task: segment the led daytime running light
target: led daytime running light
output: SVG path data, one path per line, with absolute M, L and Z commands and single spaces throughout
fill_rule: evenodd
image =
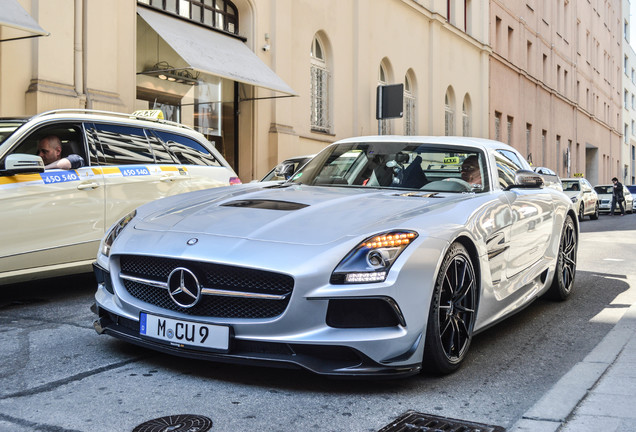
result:
M 392 234 L 376 236 L 368 242 L 361 244 L 361 247 L 366 247 L 372 249 L 387 247 L 404 246 L 408 245 L 411 241 L 416 235 L 413 233 L 395 233 L 397 234 Z

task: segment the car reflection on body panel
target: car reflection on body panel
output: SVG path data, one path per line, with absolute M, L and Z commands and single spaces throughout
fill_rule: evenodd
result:
M 328 146 L 284 183 L 251 183 L 224 190 L 197 191 L 145 205 L 113 227 L 102 243 L 95 266 L 97 281 L 95 330 L 132 343 L 181 356 L 221 361 L 300 367 L 321 374 L 337 376 L 394 376 L 414 374 L 421 370 L 442 373 L 454 372 L 466 357 L 473 334 L 493 325 L 544 294 L 559 300 L 567 298 L 574 285 L 579 225 L 572 203 L 562 192 L 543 186 L 543 181 L 516 150 L 500 142 L 474 138 L 373 136 L 347 139 Z

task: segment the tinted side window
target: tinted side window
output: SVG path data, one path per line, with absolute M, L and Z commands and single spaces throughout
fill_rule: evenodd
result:
M 157 164 L 174 164 L 178 162 L 163 144 L 150 130 L 146 130 L 148 140 Z
M 181 164 L 216 166 L 222 166 L 220 162 L 202 145 L 193 139 L 173 133 L 157 130 L 153 130 L 153 133 L 158 136 L 165 145 Z
M 98 158 L 106 165 L 121 165 L 146 163 L 150 164 L 154 163 L 154 157 L 143 129 L 134 127 L 108 124 L 95 124 L 94 131 L 101 146 L 101 153 Z
M 498 151 L 495 155 L 499 183 L 502 188 L 508 187 L 514 184 L 516 171 L 520 170 L 522 168 L 503 154 L 502 151 Z M 509 154 L 511 152 L 505 152 Z
M 507 150 L 499 150 L 497 151 L 507 159 L 518 167 L 518 170 L 522 169 L 523 165 L 523 164 L 515 153 Z

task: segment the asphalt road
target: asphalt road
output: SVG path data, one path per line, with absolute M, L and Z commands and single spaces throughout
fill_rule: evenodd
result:
M 193 414 L 206 416 L 214 422 L 211 431 L 377 431 L 408 410 L 506 427 L 510 427 L 563 375 L 593 349 L 636 298 L 636 273 L 630 263 L 636 262 L 636 214 L 583 221 L 575 292 L 566 303 L 539 300 L 513 317 L 475 337 L 468 358 L 461 371 L 443 378 L 424 374 L 405 379 L 384 381 L 346 381 L 323 378 L 303 371 L 229 365 L 182 359 L 131 346 L 107 336 L 98 336 L 92 328 L 93 315 L 89 309 L 94 291 L 92 274 L 0 287 L 0 431 L 44 431 L 48 432 L 89 431 L 129 431 L 149 420 L 170 415 Z

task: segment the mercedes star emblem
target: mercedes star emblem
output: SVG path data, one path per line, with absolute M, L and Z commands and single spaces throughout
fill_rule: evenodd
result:
M 176 304 L 185 308 L 190 308 L 196 305 L 200 298 L 201 294 L 201 288 L 195 275 L 189 270 L 182 267 L 178 267 L 173 270 L 168 277 L 167 283 L 169 295 Z

